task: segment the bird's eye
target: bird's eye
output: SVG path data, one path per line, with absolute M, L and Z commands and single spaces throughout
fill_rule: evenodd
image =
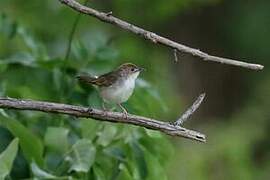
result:
M 131 71 L 134 72 L 135 70 L 135 68 L 132 68 Z

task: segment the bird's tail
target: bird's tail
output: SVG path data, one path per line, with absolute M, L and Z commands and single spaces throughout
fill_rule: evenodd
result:
M 77 75 L 76 78 L 81 82 L 89 84 L 95 84 L 97 78 L 96 77 L 92 77 L 89 75 Z

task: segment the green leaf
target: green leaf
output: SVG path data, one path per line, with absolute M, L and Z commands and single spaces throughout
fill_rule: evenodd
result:
M 132 158 L 133 156 L 132 162 L 135 166 L 133 170 L 134 176 L 139 178 L 140 179 L 145 179 L 147 177 L 148 173 L 147 163 L 146 162 L 145 155 L 140 145 L 137 141 L 133 140 L 130 144 L 132 151 Z
M 152 138 L 162 138 L 162 136 L 160 132 L 158 131 L 148 129 L 144 129 L 147 135 Z
M 42 156 L 44 147 L 40 139 L 28 129 L 23 126 L 19 121 L 14 120 L 10 118 L 4 118 L 3 122 L 5 125 L 14 136 L 19 138 L 20 142 L 20 146 L 22 149 L 24 155 L 28 162 L 31 163 L 33 160 L 38 163 L 39 167 L 43 165 L 43 158 Z
M 106 180 L 105 174 L 104 173 L 105 171 L 101 168 L 97 166 L 94 165 L 93 168 L 93 170 L 95 177 L 96 180 Z
M 115 136 L 117 133 L 117 127 L 113 125 L 109 124 L 104 124 L 104 128 L 102 132 L 100 132 L 100 135 L 97 141 L 97 143 L 103 146 L 107 146 L 112 142 L 115 137 Z
M 49 173 L 43 170 L 34 162 L 32 163 L 31 164 L 31 170 L 34 176 L 34 178 L 41 179 L 48 179 L 57 180 L 72 179 L 69 177 L 59 177 Z
M 17 138 L 15 138 L 9 145 L 6 149 L 6 150 L 1 153 L 0 156 L 0 179 L 4 179 L 10 172 L 12 167 L 13 162 L 17 154 L 18 149 L 18 145 L 19 139 Z
M 109 147 L 104 149 L 103 151 L 105 154 L 114 158 L 121 161 L 125 161 L 125 153 L 123 149 L 117 146 L 112 146 L 114 147 L 109 146 Z
M 119 166 L 120 173 L 117 179 L 120 180 L 134 180 L 134 179 L 131 175 L 126 166 L 122 163 L 120 163 Z
M 0 16 L 0 32 L 7 37 L 11 39 L 12 38 L 16 35 L 17 29 L 17 23 L 8 17 L 6 14 L 2 13 Z
M 68 149 L 68 136 L 69 130 L 65 128 L 61 127 L 48 127 L 46 132 L 45 134 L 45 138 L 44 142 L 45 144 L 49 149 L 50 150 L 62 153 L 66 152 Z
M 9 116 L 5 111 L 4 109 L 0 109 L 0 114 L 5 117 L 8 118 L 9 118 Z
M 21 26 L 19 28 L 18 26 L 17 32 L 22 38 L 26 46 L 31 50 L 31 54 L 32 54 L 36 57 L 36 61 L 39 58 L 44 59 L 48 59 L 48 57 L 46 49 L 44 45 L 35 39 L 33 35 L 25 28 Z
M 96 149 L 95 147 L 90 140 L 86 139 L 82 139 L 78 141 L 72 146 L 70 151 L 66 159 L 68 161 L 71 163 L 71 167 L 70 167 L 69 171 L 84 172 L 88 172 L 90 168 L 94 162 L 95 161 Z
M 10 56 L 6 58 L 2 59 L 1 63 L 4 64 L 18 64 L 29 67 L 35 67 L 37 66 L 35 60 L 35 58 L 31 53 L 27 52 L 17 52 L 15 53 Z
M 88 55 L 89 57 L 89 52 L 88 50 L 83 43 L 84 42 L 78 41 L 74 41 L 74 43 L 72 43 L 72 51 L 76 59 L 80 60 L 84 60 L 87 59 Z M 82 63 L 78 64 L 77 62 L 77 66 L 81 64 Z
M 94 120 L 88 119 L 83 119 L 80 121 L 81 125 L 81 133 L 83 138 L 93 140 L 97 135 L 98 128 L 100 124 L 100 123 Z
M 34 175 L 36 178 L 49 179 L 54 179 L 57 177 L 53 175 L 48 173 L 45 171 L 39 168 L 37 164 L 33 162 L 32 164 L 31 162 L 31 170 Z
M 168 162 L 169 159 L 173 157 L 174 151 L 173 147 L 169 140 L 164 137 L 164 136 L 159 137 L 155 136 L 157 137 L 151 135 L 150 138 L 142 138 L 140 141 L 140 145 L 144 147 L 146 149 L 153 154 L 155 154 L 155 156 L 159 161 L 160 162 L 164 162 L 165 165 L 167 161 Z M 158 144 L 158 146 L 153 146 L 153 144 Z
M 146 160 L 147 165 L 147 169 L 149 169 L 147 176 L 147 180 L 157 180 L 155 179 L 163 180 L 167 180 L 166 174 L 164 169 L 158 160 L 158 158 L 154 156 L 156 155 L 151 154 L 148 150 L 144 149 L 144 156 Z

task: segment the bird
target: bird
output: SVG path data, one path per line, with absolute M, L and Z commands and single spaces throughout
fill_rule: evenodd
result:
M 111 103 L 113 103 L 119 106 L 123 111 L 126 116 L 128 113 L 126 109 L 122 106 L 122 103 L 126 102 L 130 97 L 133 93 L 135 86 L 135 82 L 140 73 L 145 69 L 132 63 L 124 63 L 118 67 L 114 70 L 105 74 L 95 77 L 86 74 L 78 75 L 76 76 L 79 81 L 87 84 L 97 86 L 100 95 L 103 100 L 103 101 L 102 105 L 104 110 L 106 110 L 104 102 Z

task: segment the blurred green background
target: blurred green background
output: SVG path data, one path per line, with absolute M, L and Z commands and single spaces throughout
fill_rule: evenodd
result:
M 22 112 L 14 110 L 0 110 L 0 178 L 13 179 L 147 179 L 201 179 L 270 179 L 270 112 L 270 73 L 268 69 L 270 54 L 269 48 L 270 34 L 270 1 L 259 0 L 255 1 L 233 0 L 159 0 L 155 1 L 135 0 L 95 0 L 87 2 L 87 5 L 105 12 L 112 11 L 115 16 L 161 35 L 211 54 L 265 65 L 265 69 L 260 72 L 208 62 L 186 55 L 178 54 L 179 62 L 175 64 L 172 50 L 151 43 L 111 25 L 78 13 L 61 4 L 56 0 L 38 1 L 0 0 L 0 90 L 1 96 L 58 102 L 89 106 L 101 108 L 101 101 L 95 88 L 79 84 L 74 77 L 79 73 L 85 72 L 96 75 L 107 72 L 124 62 L 132 62 L 148 69 L 139 78 L 135 92 L 128 102 L 124 105 L 131 113 L 168 121 L 173 121 L 187 108 L 200 93 L 206 92 L 206 99 L 200 108 L 184 126 L 207 134 L 207 143 L 203 144 L 180 138 L 172 138 L 158 132 L 127 125 L 104 123 L 81 118 L 78 122 L 75 117 L 26 111 Z M 71 33 L 75 26 L 70 52 L 68 49 Z

